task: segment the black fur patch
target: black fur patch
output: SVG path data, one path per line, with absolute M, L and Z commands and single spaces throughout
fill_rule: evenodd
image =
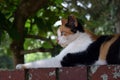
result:
M 70 28 L 73 33 L 76 33 L 77 31 L 84 32 L 84 29 L 81 23 L 82 22 L 77 21 L 79 20 L 77 19 L 72 15 L 71 15 L 69 16 L 68 17 L 68 22 L 64 25 L 69 28 Z M 77 26 L 76 27 L 76 25 L 77 25 Z
M 84 32 L 84 29 L 82 24 L 78 21 L 78 23 L 77 30 L 81 32 Z
M 108 64 L 120 64 L 120 36 L 111 46 L 108 53 L 107 58 L 108 59 L 106 59 Z
M 65 26 L 69 28 L 70 28 L 73 33 L 76 33 L 77 31 L 84 32 L 84 30 L 82 25 L 79 21 L 78 24 L 77 28 L 74 23 L 68 24 L 70 23 L 66 23 Z
M 96 60 L 98 60 L 99 55 L 100 47 L 102 44 L 104 42 L 111 39 L 113 37 L 109 36 L 103 36 L 99 37 L 96 41 L 92 43 L 88 46 L 87 50 L 83 51 L 84 52 L 72 53 L 73 54 L 69 53 L 65 56 L 61 62 L 62 66 L 66 66 L 69 67 L 70 66 L 74 66 L 84 64 L 85 65 L 89 65 L 93 64 Z M 110 59 L 108 56 L 109 59 L 107 60 L 111 60 Z M 77 45 L 79 45 L 78 43 Z

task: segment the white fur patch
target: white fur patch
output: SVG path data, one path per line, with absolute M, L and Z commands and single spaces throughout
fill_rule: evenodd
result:
M 69 53 L 73 53 L 73 54 L 77 52 L 81 52 L 87 49 L 89 45 L 93 42 L 89 36 L 89 35 L 85 33 L 81 33 L 79 32 L 75 34 L 77 34 L 79 33 L 79 36 L 66 47 L 64 47 L 66 48 L 62 50 L 58 56 L 55 57 L 59 58 L 61 61 L 63 57 Z
M 96 61 L 94 65 L 107 65 L 107 62 L 104 60 L 100 60 Z
M 66 39 L 68 39 L 65 44 L 63 40 L 63 43 L 67 46 L 59 53 L 61 54 L 59 54 L 55 57 L 53 57 L 49 59 L 41 60 L 29 63 L 23 64 L 18 64 L 16 67 L 16 69 L 21 69 L 22 67 L 23 66 L 27 68 L 40 68 L 45 67 L 43 68 L 48 67 L 61 67 L 61 63 L 60 63 L 64 56 L 68 54 L 69 53 L 73 53 L 73 54 L 77 52 L 81 52 L 87 49 L 88 46 L 93 42 L 89 35 L 85 33 L 76 32 L 78 33 L 76 33 L 68 36 L 70 37 Z
M 18 64 L 16 67 L 16 69 L 22 69 L 23 65 L 25 68 L 44 68 L 57 67 L 61 67 L 60 61 L 57 59 L 53 57 L 53 58 L 48 59 L 40 60 L 37 61 L 24 64 Z

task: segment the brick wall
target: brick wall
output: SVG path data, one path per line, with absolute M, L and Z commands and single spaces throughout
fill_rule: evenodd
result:
M 107 66 L 87 66 L 71 67 L 55 68 L 47 68 L 33 69 L 17 70 L 0 70 L 0 80 L 120 80 L 120 65 L 109 65 Z

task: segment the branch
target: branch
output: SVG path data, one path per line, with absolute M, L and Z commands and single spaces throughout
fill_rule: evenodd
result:
M 53 47 L 55 46 L 51 39 L 49 38 L 47 38 L 35 35 L 26 35 L 25 38 L 29 38 L 38 39 L 49 42 Z
M 46 49 L 42 47 L 40 48 L 38 48 L 30 50 L 25 50 L 21 51 L 20 55 L 21 53 L 21 55 L 33 53 L 38 52 L 51 52 L 53 50 L 51 49 Z
M 47 38 L 36 35 L 29 35 L 29 34 L 25 36 L 25 38 L 29 38 L 38 39 L 46 41 L 49 40 Z
M 46 6 L 49 2 L 48 0 L 31 0 L 25 1 L 27 0 L 22 0 L 19 8 L 21 12 L 21 14 L 25 16 L 26 17 L 28 17 L 32 15 L 40 9 Z

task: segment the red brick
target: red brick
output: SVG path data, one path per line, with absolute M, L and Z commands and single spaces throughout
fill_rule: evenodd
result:
M 4 70 L 0 71 L 0 80 L 25 80 L 24 75 L 25 77 L 24 72 L 23 70 L 19 70 L 7 71 L 9 70 L 3 71 Z
M 87 67 L 83 66 L 79 66 L 81 67 L 66 67 L 59 69 L 59 80 L 87 80 Z
M 38 69 L 30 69 L 29 72 L 29 79 L 32 80 L 56 80 L 56 70 L 53 68 L 42 68 Z
M 91 66 L 91 80 L 120 80 L 120 66 L 119 65 L 113 66 L 115 65 L 110 65 L 106 66 Z

